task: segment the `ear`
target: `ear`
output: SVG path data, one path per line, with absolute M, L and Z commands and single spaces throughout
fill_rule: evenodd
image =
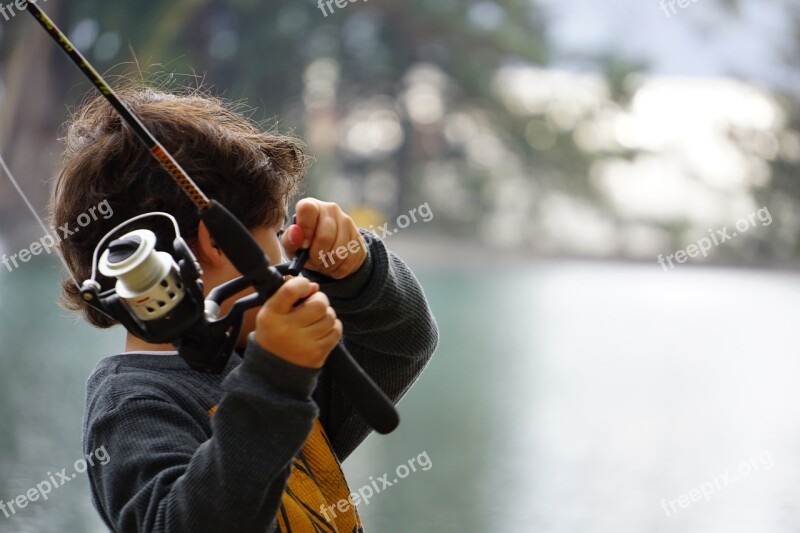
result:
M 214 242 L 204 222 L 200 221 L 198 227 L 197 239 L 194 248 L 194 252 L 203 267 L 209 266 L 213 268 L 219 267 L 223 262 L 225 257 L 223 252 Z

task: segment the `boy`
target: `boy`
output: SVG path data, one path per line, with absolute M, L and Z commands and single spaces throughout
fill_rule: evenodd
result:
M 307 198 L 296 205 L 297 223 L 280 232 L 288 212 L 288 199 L 305 173 L 306 162 L 297 140 L 261 131 L 217 99 L 197 94 L 175 95 L 153 90 L 124 90 L 119 95 L 210 197 L 220 201 L 249 228 L 273 264 L 281 261 L 281 246 L 290 257 L 301 247 L 311 251 L 303 277 L 291 279 L 261 308 L 248 311 L 236 351 L 221 376 L 192 371 L 170 344 L 152 345 L 128 333 L 125 352 L 102 360 L 88 380 L 83 447 L 90 451 L 104 445 L 111 459 L 105 466 L 89 469 L 93 503 L 110 530 L 122 532 L 207 532 L 324 531 L 357 532 L 363 529 L 354 505 L 335 506 L 350 494 L 339 465 L 368 436 L 369 428 L 322 366 L 329 352 L 342 337 L 352 354 L 395 403 L 404 395 L 432 355 L 439 335 L 421 288 L 408 267 L 375 238 L 368 238 L 337 205 Z M 71 271 L 79 280 L 89 279 L 93 248 L 110 229 L 137 214 L 159 210 L 172 213 L 202 266 L 205 292 L 239 275 L 199 221 L 194 206 L 170 180 L 106 102 L 98 97 L 79 110 L 68 124 L 63 159 L 51 200 L 52 223 L 59 228 L 102 200 L 110 202 L 115 217 L 94 222 L 59 245 Z M 105 329 L 115 322 L 83 304 L 71 279 L 62 283 L 64 306 L 82 313 L 91 324 Z M 320 261 L 328 253 L 356 241 L 346 256 L 333 264 Z M 172 242 L 169 228 L 152 225 L 160 242 Z M 105 278 L 103 291 L 114 282 Z

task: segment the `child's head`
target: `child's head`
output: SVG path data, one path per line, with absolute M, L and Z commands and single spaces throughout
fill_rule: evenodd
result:
M 173 156 L 207 195 L 223 204 L 250 229 L 279 226 L 286 216 L 287 200 L 305 174 L 307 160 L 297 139 L 263 131 L 220 99 L 197 93 L 176 95 L 149 89 L 119 91 L 120 97 Z M 66 145 L 50 204 L 53 228 L 74 228 L 79 217 L 104 202 L 112 208 L 113 217 L 97 218 L 61 242 L 59 247 L 75 277 L 82 281 L 90 277 L 93 249 L 109 230 L 136 215 L 156 211 L 170 212 L 177 220 L 183 237 L 192 247 L 197 242 L 199 218 L 196 207 L 152 157 L 146 148 L 105 99 L 97 97 L 79 109 L 68 122 L 64 141 Z M 72 279 L 65 279 L 62 284 L 62 305 L 71 310 L 80 310 L 90 323 L 101 328 L 111 327 L 115 322 L 84 304 Z M 154 231 L 161 242 L 173 242 L 169 225 L 144 221 L 142 225 L 126 228 L 146 227 Z M 113 286 L 112 280 L 100 278 L 104 291 Z

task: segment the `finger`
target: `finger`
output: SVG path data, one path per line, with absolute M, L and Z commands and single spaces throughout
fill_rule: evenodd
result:
M 324 317 L 331 307 L 327 296 L 323 292 L 318 292 L 313 295 L 304 301 L 292 312 L 292 319 L 295 324 L 300 327 L 305 327 L 315 323 Z
M 337 320 L 336 315 L 332 308 L 328 308 L 329 310 L 317 321 L 307 326 L 303 329 L 304 335 L 309 339 L 315 340 L 324 338 L 333 330 Z
M 319 338 L 313 340 L 317 343 L 319 343 L 325 346 L 328 352 L 332 351 L 341 338 L 342 337 L 343 327 L 341 321 L 337 319 L 332 328 L 328 330 L 326 334 Z
M 298 224 L 293 224 L 287 228 L 281 237 L 281 244 L 285 252 L 289 258 L 294 258 L 298 249 L 300 249 L 304 239 L 304 233 L 302 228 Z
M 319 217 L 322 209 L 319 201 L 312 198 L 307 198 L 298 202 L 295 209 L 296 217 L 296 223 L 300 226 L 303 231 L 303 241 L 300 246 L 305 249 L 311 245 L 315 235 Z
M 336 240 L 338 229 L 338 224 L 334 217 L 322 215 L 318 220 L 315 234 L 310 248 L 309 263 L 318 270 L 322 270 L 323 262 L 322 257 L 326 256 L 331 250 Z M 329 268 L 331 259 L 334 261 L 339 261 L 334 255 L 330 255 L 327 260 Z
M 291 312 L 296 302 L 313 294 L 319 289 L 319 285 L 311 282 L 306 278 L 298 277 L 284 283 L 273 296 L 268 299 L 265 305 L 268 309 L 276 313 L 285 314 Z
M 346 272 L 345 266 L 350 259 L 351 253 L 349 249 L 352 238 L 348 226 L 340 220 L 337 230 L 337 235 L 334 244 L 331 245 L 331 251 L 333 251 L 333 262 L 329 262 L 328 267 L 325 271 L 326 275 L 336 278 L 335 272 Z

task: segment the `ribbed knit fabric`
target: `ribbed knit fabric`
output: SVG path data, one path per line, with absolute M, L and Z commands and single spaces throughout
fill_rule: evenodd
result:
M 293 462 L 311 433 L 315 418 L 319 419 L 336 457 L 342 462 L 370 433 L 367 425 L 326 372 L 295 366 L 263 350 L 250 336 L 243 358 L 235 352 L 222 375 L 208 375 L 192 371 L 178 355 L 124 353 L 101 360 L 87 383 L 87 402 L 84 423 L 84 448 L 87 453 L 104 445 L 111 460 L 88 470 L 93 502 L 109 529 L 120 532 L 260 533 L 277 530 L 276 516 Z M 395 403 L 404 395 L 431 357 L 438 341 L 438 332 L 421 287 L 405 263 L 373 238 L 369 247 L 369 257 L 360 270 L 345 280 L 332 281 L 307 271 L 306 276 L 320 283 L 344 325 L 344 344 Z M 218 405 L 212 418 L 208 410 Z

